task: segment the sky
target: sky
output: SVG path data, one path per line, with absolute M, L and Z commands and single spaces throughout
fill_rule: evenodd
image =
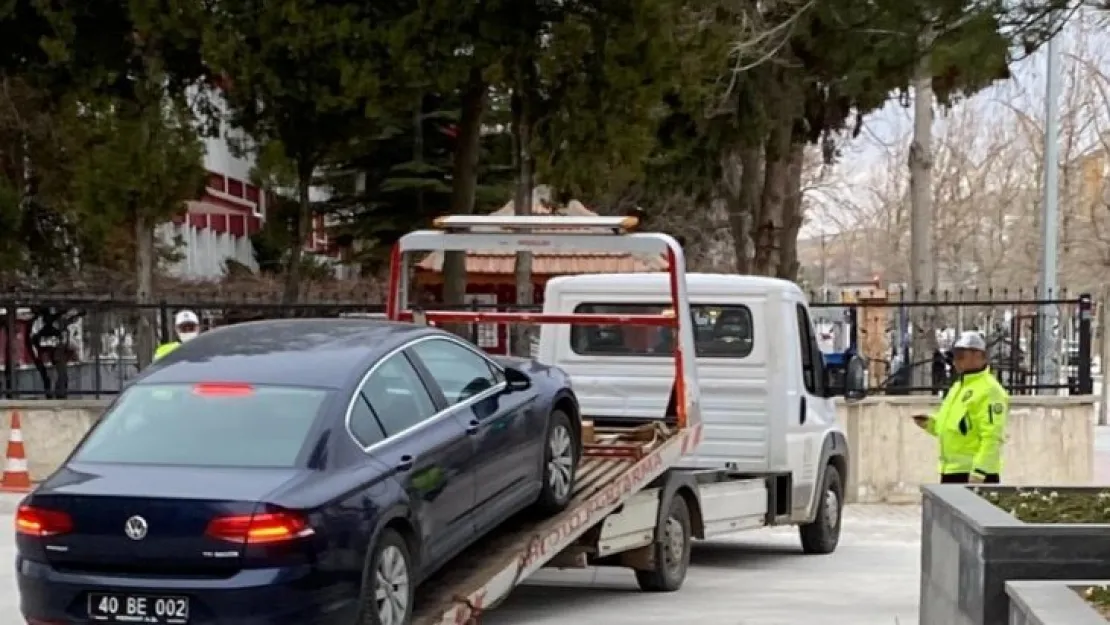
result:
M 912 109 L 904 107 L 893 97 L 884 108 L 869 115 L 858 138 L 844 141 L 842 158 L 825 176 L 817 192 L 810 194 L 809 199 L 817 204 L 801 234 L 805 238 L 835 233 L 847 226 L 854 218 L 840 206 L 866 203 L 870 194 L 863 191 L 893 167 L 906 167 L 905 160 L 891 156 L 908 146 L 912 129 Z M 1012 79 L 1000 82 L 947 111 L 935 108 L 934 137 L 943 134 L 949 121 L 971 106 L 977 118 L 992 120 L 1017 119 L 1018 114 L 1027 115 L 1044 127 L 1047 54 L 1044 46 L 1032 55 L 1011 64 Z M 1110 77 L 1110 22 L 1104 14 L 1086 12 L 1075 15 L 1057 38 L 1061 50 L 1060 73 L 1062 110 L 1070 94 L 1078 89 L 1091 90 L 1092 81 L 1087 78 L 1092 67 Z M 1097 142 L 1098 130 L 1110 126 L 1101 122 L 1110 121 L 1110 99 L 1103 106 L 1083 111 L 1083 117 L 1098 117 L 1100 123 L 1091 127 L 1085 140 L 1092 148 Z M 1103 76 L 1107 92 L 1110 98 L 1110 82 Z M 982 129 L 982 133 L 993 132 L 989 126 Z

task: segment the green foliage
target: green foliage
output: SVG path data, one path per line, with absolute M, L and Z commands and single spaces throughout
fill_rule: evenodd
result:
M 384 57 L 375 26 L 375 12 L 366 2 L 327 2 L 315 0 L 278 0 L 260 5 L 253 0 L 229 0 L 213 6 L 204 40 L 205 57 L 211 68 L 226 79 L 224 94 L 232 108 L 232 122 L 260 143 L 278 141 L 302 182 L 310 177 L 316 165 L 345 143 L 380 89 L 378 60 Z
M 139 219 L 153 227 L 180 213 L 186 200 L 198 197 L 203 188 L 205 171 L 202 166 L 203 147 L 195 131 L 192 112 L 181 99 L 166 98 L 146 105 L 90 96 L 83 99 L 79 130 L 83 148 L 74 166 L 74 200 L 81 225 L 80 234 L 86 262 L 101 266 L 127 266 L 127 259 L 118 256 L 121 250 L 134 245 L 133 232 L 128 230 Z M 103 241 L 111 241 L 114 245 L 98 246 Z
M 342 241 L 358 241 L 362 250 L 355 259 L 369 274 L 378 271 L 387 262 L 390 246 L 405 232 L 429 226 L 434 217 L 450 212 L 451 187 L 450 180 L 456 140 L 455 131 L 458 120 L 458 97 L 428 95 L 421 99 L 424 111 L 403 111 L 390 118 L 379 117 L 376 124 L 383 129 L 378 135 L 361 140 L 349 148 L 345 157 L 330 164 L 323 180 L 330 192 L 331 200 L 316 207 L 317 211 L 337 217 L 339 222 L 332 234 Z M 512 170 L 509 166 L 508 139 L 506 133 L 490 133 L 483 137 L 480 174 L 481 183 L 476 191 L 480 210 L 498 209 L 511 195 Z M 353 182 L 361 177 L 361 192 Z
M 533 150 L 538 156 L 539 175 L 568 194 L 579 197 L 595 196 L 602 189 L 629 185 L 642 177 L 644 160 L 656 147 L 655 131 L 667 110 L 661 105 L 665 94 L 679 88 L 683 80 L 683 12 L 680 4 L 669 0 L 609 0 L 605 2 L 579 3 L 577 9 L 565 11 L 560 20 L 551 24 L 538 60 L 542 101 Z

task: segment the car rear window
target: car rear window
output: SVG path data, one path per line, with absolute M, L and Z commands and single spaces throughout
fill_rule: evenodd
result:
M 102 418 L 100 423 L 79 448 L 73 460 L 82 462 L 239 467 L 293 467 L 329 391 L 314 388 L 213 384 L 179 385 L 139 385 L 128 389 Z
M 745 358 L 751 354 L 753 347 L 753 323 L 750 309 L 743 305 L 719 305 L 691 304 L 697 357 L 706 358 Z M 571 348 L 576 354 L 596 356 L 672 356 L 674 348 L 673 330 L 669 328 L 619 325 L 601 326 L 576 325 L 571 328 Z M 664 304 L 601 304 L 589 303 L 576 306 L 575 313 L 620 315 L 661 314 L 672 307 Z

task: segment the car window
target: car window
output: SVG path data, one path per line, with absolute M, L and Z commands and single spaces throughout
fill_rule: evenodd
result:
M 363 385 L 362 392 L 373 413 L 378 419 L 387 436 L 392 436 L 417 425 L 431 417 L 436 413 L 435 405 L 415 370 L 403 353 L 396 353 L 379 364 Z
M 453 341 L 442 339 L 434 339 L 417 342 L 411 349 L 428 370 L 448 401 L 453 404 L 464 401 L 491 388 L 501 382 L 489 365 L 489 360 L 472 350 Z
M 190 466 L 255 467 L 293 467 L 329 392 L 322 389 L 276 386 L 214 384 L 138 385 L 127 390 L 106 414 L 75 454 L 74 461 L 131 464 L 166 464 Z
M 724 358 L 744 358 L 751 354 L 754 346 L 753 325 L 750 309 L 742 305 L 716 305 L 692 304 L 691 308 L 697 357 Z M 612 356 L 672 356 L 674 348 L 673 328 L 613 325 L 607 326 L 594 326 L 576 325 L 571 328 L 571 347 L 575 353 L 583 355 Z M 575 313 L 624 315 L 643 314 L 661 314 L 671 306 L 663 304 L 599 304 L 589 303 L 576 306 Z
M 360 391 L 356 396 L 352 406 L 349 421 L 349 425 L 352 436 L 364 447 L 368 447 L 384 439 L 385 435 L 384 430 L 378 419 L 377 415 L 372 411 L 365 395 Z

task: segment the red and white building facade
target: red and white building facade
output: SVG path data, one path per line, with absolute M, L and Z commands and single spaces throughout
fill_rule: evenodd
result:
M 182 243 L 178 249 L 181 259 L 165 269 L 176 277 L 192 279 L 218 279 L 225 274 L 226 260 L 232 259 L 257 271 L 258 266 L 249 237 L 261 229 L 267 215 L 267 196 L 259 187 L 250 181 L 255 159 L 249 153 L 241 157 L 231 150 L 229 137 L 239 143 L 240 132 L 223 123 L 219 138 L 205 138 L 204 166 L 207 172 L 206 186 L 201 197 L 186 203 L 184 213 L 158 228 L 158 234 L 165 244 Z M 313 226 L 313 232 L 305 246 L 305 251 L 337 262 L 340 254 L 328 235 L 324 217 L 316 217 Z

